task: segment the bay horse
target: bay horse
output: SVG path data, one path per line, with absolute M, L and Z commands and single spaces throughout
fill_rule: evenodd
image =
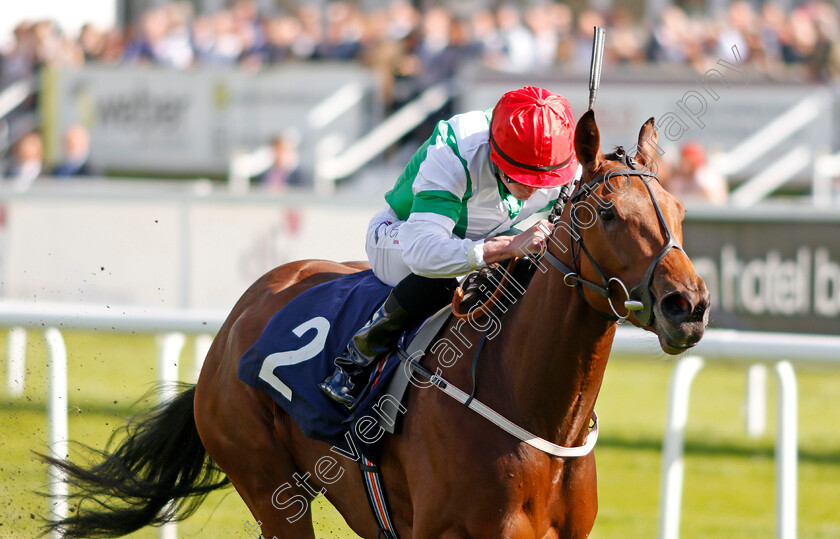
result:
M 656 136 L 653 117 L 641 127 L 634 159 L 621 150 L 602 155 L 598 128 L 591 110 L 578 121 L 574 144 L 584 174 L 550 235 L 545 258 L 553 262 L 536 271 L 523 296 L 500 317 L 501 331 L 481 349 L 476 376 L 479 382 L 476 397 L 521 427 L 558 445 L 576 447 L 586 441 L 619 317 L 658 335 L 662 351 L 676 355 L 692 347 L 702 336 L 708 320 L 709 293 L 681 247 L 684 207 L 655 180 Z M 125 440 L 92 470 L 58 460 L 81 496 L 98 496 L 96 507 L 79 506 L 75 516 L 48 525 L 70 537 L 114 536 L 190 514 L 208 491 L 232 483 L 256 519 L 265 538 L 314 538 L 308 500 L 323 492 L 358 535 L 377 538 L 379 529 L 364 494 L 361 473 L 323 457 L 330 455 L 330 445 L 306 437 L 288 415 L 267 395 L 238 380 L 237 363 L 262 332 L 270 317 L 299 293 L 315 285 L 363 269 L 364 265 L 309 260 L 286 264 L 265 274 L 244 293 L 222 326 L 209 351 L 198 381 L 133 426 Z M 554 457 L 525 444 L 439 391 L 411 387 L 407 395 L 400 433 L 385 436 L 380 467 L 395 529 L 401 538 L 585 538 L 592 530 L 597 510 L 595 453 L 573 458 Z M 441 370 L 449 382 L 464 389 L 472 383 L 470 361 L 446 362 L 440 354 L 427 354 L 422 363 L 429 371 Z M 461 350 L 463 357 L 473 357 L 481 331 L 471 326 L 458 330 L 471 344 Z M 440 334 L 453 338 L 454 320 Z

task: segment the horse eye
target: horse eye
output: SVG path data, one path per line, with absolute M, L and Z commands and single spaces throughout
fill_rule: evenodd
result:
M 610 208 L 602 208 L 599 212 L 599 216 L 602 221 L 606 223 L 614 221 L 616 219 L 616 215 L 614 209 Z

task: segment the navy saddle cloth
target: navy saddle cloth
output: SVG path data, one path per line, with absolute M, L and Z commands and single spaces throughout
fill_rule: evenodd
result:
M 371 421 L 377 411 L 373 406 L 399 405 L 382 400 L 388 381 L 400 363 L 399 358 L 392 356 L 378 366 L 378 377 L 364 398 L 352 413 L 326 396 L 317 385 L 334 371 L 334 358 L 342 353 L 353 334 L 365 324 L 386 298 L 392 288 L 379 281 L 370 270 L 348 275 L 314 287 L 300 294 L 272 317 L 256 342 L 240 359 L 237 376 L 245 383 L 270 395 L 276 403 L 288 413 L 306 436 L 326 442 L 355 459 L 360 454 L 378 463 L 380 444 L 384 432 Z

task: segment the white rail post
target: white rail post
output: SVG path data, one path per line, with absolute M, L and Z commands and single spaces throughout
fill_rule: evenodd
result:
M 765 432 L 766 426 L 766 391 L 767 369 L 766 365 L 762 364 L 755 364 L 750 366 L 747 372 L 746 397 L 746 431 L 749 437 L 756 438 L 760 436 Z
M 797 436 L 798 397 L 797 384 L 794 369 L 789 361 L 782 361 L 775 364 L 775 373 L 777 377 L 779 390 L 778 405 L 778 428 L 776 444 L 776 539 L 795 539 L 797 535 Z
M 193 380 L 197 381 L 199 377 L 205 359 L 213 342 L 213 336 L 206 334 L 200 334 L 195 336 L 194 347 L 194 367 Z
M 344 144 L 343 137 L 337 134 L 324 136 L 317 144 L 315 150 L 314 191 L 318 196 L 330 196 L 334 194 L 335 190 L 335 183 L 338 178 L 342 177 L 342 171 L 337 169 L 337 164 L 341 164 L 338 155 Z
M 250 160 L 249 151 L 245 148 L 241 147 L 237 147 L 233 149 L 229 158 L 228 175 L 228 188 L 231 193 L 243 194 L 248 192 L 250 185 L 250 178 L 248 174 L 250 167 Z
M 166 384 L 160 394 L 160 401 L 162 402 L 175 396 L 176 394 L 175 388 L 170 383 L 178 381 L 178 370 L 180 355 L 186 340 L 184 333 L 178 333 L 172 332 L 160 337 L 158 341 L 159 351 L 159 381 Z M 160 527 L 159 536 L 160 539 L 177 539 L 177 522 L 171 522 Z
M 24 391 L 25 379 L 25 366 L 26 344 L 27 339 L 26 330 L 21 327 L 14 327 L 9 330 L 7 345 L 8 371 L 7 374 L 7 388 L 10 395 L 14 397 L 21 397 Z
M 704 364 L 703 359 L 697 356 L 686 356 L 677 362 L 669 384 L 668 399 L 668 414 L 663 446 L 663 463 L 661 485 L 660 518 L 658 537 L 662 539 L 677 539 L 679 535 L 679 528 L 684 469 L 683 454 L 685 426 L 687 422 L 691 385 L 696 375 Z
M 67 360 L 66 347 L 61 333 L 56 328 L 49 328 L 43 333 L 47 345 L 49 361 L 48 374 L 48 399 L 47 403 L 49 440 L 49 453 L 51 457 L 58 459 L 66 459 L 68 455 L 68 441 Z M 48 467 L 48 478 L 50 493 L 50 519 L 55 521 L 65 518 L 68 512 L 67 502 L 68 486 L 63 473 L 53 465 Z M 55 532 L 51 535 L 55 539 L 59 539 L 62 534 Z

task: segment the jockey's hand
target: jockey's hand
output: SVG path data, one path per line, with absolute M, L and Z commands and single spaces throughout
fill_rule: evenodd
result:
M 487 264 L 503 261 L 511 258 L 540 253 L 545 247 L 548 235 L 552 232 L 553 226 L 549 221 L 543 219 L 527 230 L 515 236 L 500 236 L 485 240 L 484 249 L 484 259 Z

